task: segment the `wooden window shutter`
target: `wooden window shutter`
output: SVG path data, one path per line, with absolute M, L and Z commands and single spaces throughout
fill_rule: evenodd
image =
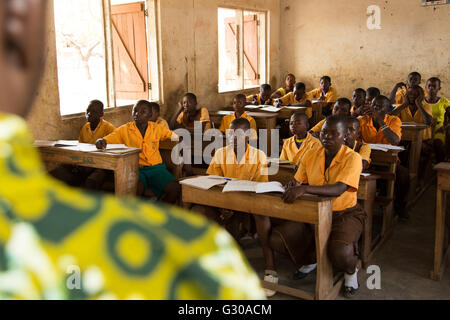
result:
M 245 15 L 244 18 L 244 78 L 246 86 L 253 85 L 258 85 L 259 83 L 258 50 L 259 46 L 258 39 L 258 15 Z
M 237 27 L 235 18 L 226 18 L 225 21 L 225 48 L 227 57 L 230 63 L 227 65 L 225 77 L 226 80 L 237 80 L 239 77 L 239 54 L 238 50 L 239 48 L 239 44 L 238 37 L 239 31 Z
M 143 2 L 118 5 L 111 6 L 112 22 L 112 29 L 114 60 L 114 71 L 116 94 L 117 99 L 131 100 L 148 99 L 149 94 L 147 42 L 145 16 L 145 7 Z

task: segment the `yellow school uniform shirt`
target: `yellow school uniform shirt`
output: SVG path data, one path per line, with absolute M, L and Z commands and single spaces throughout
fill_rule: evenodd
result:
M 280 88 L 275 92 L 278 92 L 282 95 L 280 96 L 284 96 L 288 93 L 284 87 Z
M 148 122 L 148 126 L 144 138 L 134 122 L 130 122 L 118 128 L 118 129 L 111 134 L 105 137 L 104 138 L 108 144 L 124 144 L 127 146 L 141 149 L 139 156 L 139 166 L 154 166 L 162 163 L 162 159 L 159 150 L 159 142 L 162 140 L 166 140 L 176 136 L 172 131 L 154 123 L 155 122 Z
M 173 207 L 125 198 L 86 192 L 70 187 L 48 176 L 28 132 L 25 121 L 17 116 L 0 114 L 0 229 L 0 299 L 84 299 L 229 300 L 266 299 L 258 277 L 251 268 L 240 250 L 227 232 L 198 215 Z M 80 288 L 76 288 L 77 283 L 82 284 Z
M 295 136 L 285 140 L 280 157 L 281 160 L 286 160 L 290 161 L 293 165 L 299 165 L 301 160 L 305 153 L 312 149 L 321 147 L 320 141 L 308 133 L 307 136 L 300 147 L 300 150 L 297 146 L 295 140 Z
M 230 126 L 232 121 L 236 120 L 236 116 L 234 112 L 233 114 L 228 115 L 223 117 L 222 121 L 220 125 L 219 130 L 226 134 Z M 253 133 L 252 139 L 257 139 L 257 128 L 255 119 L 247 114 L 245 111 L 241 116 L 241 118 L 243 118 L 247 119 L 250 123 L 250 128 L 254 130 L 254 135 Z
M 414 115 L 413 116 L 409 107 L 407 107 L 401 111 L 398 115 L 402 122 L 414 122 L 420 124 L 424 124 L 424 123 L 421 112 L 417 109 Z M 432 107 L 429 105 L 424 101 L 423 101 L 422 105 L 426 113 L 432 116 Z M 423 138 L 424 140 L 431 139 L 432 133 L 431 128 L 429 128 L 425 130 Z M 397 106 L 396 108 L 400 107 L 401 106 Z
M 346 146 L 342 146 L 340 150 L 332 161 L 329 167 L 325 171 L 325 149 L 322 147 L 308 151 L 301 160 L 299 168 L 295 176 L 295 180 L 304 184 L 308 184 L 312 186 L 321 186 L 329 184 L 334 184 L 340 182 L 350 187 L 340 196 L 332 201 L 332 211 L 340 211 L 354 207 L 357 203 L 357 192 L 359 185 L 359 181 L 362 170 L 362 160 L 360 155 Z
M 106 136 L 113 132 L 116 129 L 110 122 L 106 121 L 102 118 L 101 118 L 99 123 L 94 131 L 91 130 L 91 127 L 89 122 L 86 123 L 82 128 L 80 132 L 79 141 L 81 143 L 95 144 L 97 140 Z
M 337 90 L 333 87 L 331 86 L 325 96 L 325 102 L 336 102 L 337 98 Z M 313 99 L 317 99 L 321 97 L 322 93 L 322 89 L 320 87 L 309 92 L 308 93 Z
M 243 180 L 262 182 L 268 182 L 268 173 L 267 158 L 264 152 L 249 145 L 248 146 L 246 151 L 240 162 L 238 164 L 234 149 L 232 145 L 229 145 L 216 151 L 208 169 L 206 173 L 209 175 L 214 175 Z
M 362 142 L 361 143 L 360 141 L 361 145 L 358 151 L 356 149 L 358 145 L 358 141 L 355 141 L 355 144 L 352 150 L 356 152 L 361 156 L 362 160 L 364 160 L 368 162 L 369 164 L 371 163 L 371 159 L 370 157 L 371 153 L 371 149 L 370 145 Z
M 365 143 L 376 144 L 390 144 L 385 138 L 381 129 L 382 128 L 376 129 L 373 124 L 373 120 L 371 116 L 364 116 L 358 118 L 360 122 L 362 139 Z M 401 139 L 402 135 L 402 131 L 401 126 L 402 126 L 402 122 L 399 117 L 386 114 L 384 121 L 393 132 Z
M 158 117 L 157 121 L 155 123 L 159 125 L 165 127 L 163 128 L 169 129 L 169 126 L 167 121 L 161 117 Z
M 251 95 L 246 97 L 246 100 L 249 102 L 253 102 L 256 96 L 256 99 L 259 105 L 263 104 L 261 103 L 261 99 L 260 94 L 255 94 L 257 95 Z M 269 98 L 269 104 L 272 105 L 273 103 L 273 99 Z
M 450 106 L 450 100 L 444 97 L 442 97 L 436 104 L 432 104 L 428 105 L 432 108 L 432 112 L 433 120 L 436 121 L 436 125 L 434 131 L 438 130 L 439 129 L 443 126 L 445 118 L 446 109 Z M 433 139 L 438 139 L 442 141 L 445 145 L 445 133 L 435 133 Z
M 321 132 L 321 130 L 324 124 L 326 119 L 324 119 L 322 120 L 315 125 L 311 130 L 311 131 L 316 132 Z
M 402 87 L 403 88 L 398 89 L 395 96 L 395 104 L 402 105 L 405 101 L 405 97 L 407 93 L 408 90 L 406 88 Z M 427 97 L 427 93 L 428 92 L 424 91 L 424 96 Z
M 196 117 L 194 121 L 199 121 L 203 123 L 204 122 L 206 123 L 204 131 L 211 129 L 211 125 L 209 113 L 207 109 L 205 108 L 201 108 Z M 185 111 L 181 112 L 176 121 L 177 121 L 178 124 L 182 124 L 186 129 L 194 129 L 194 125 L 193 124 L 189 124 L 187 123 L 187 119 L 185 119 Z
M 303 99 L 297 100 L 296 100 L 293 92 L 290 92 L 282 97 L 280 100 L 282 105 L 285 106 L 297 104 L 304 103 L 308 100 L 311 102 L 313 98 L 312 97 L 309 93 L 305 93 L 302 98 Z M 312 115 L 312 107 L 308 107 L 305 112 L 309 119 Z

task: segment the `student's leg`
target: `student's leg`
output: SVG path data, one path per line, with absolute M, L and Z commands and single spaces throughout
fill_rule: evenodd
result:
M 194 212 L 204 216 L 210 220 L 215 222 L 220 225 L 220 213 L 218 209 L 213 207 L 198 205 L 194 205 L 190 210 Z
M 445 159 L 446 151 L 446 147 L 444 144 L 444 143 L 443 139 L 434 139 L 434 147 L 436 162 L 437 163 L 443 162 Z
M 85 182 L 85 186 L 87 189 L 94 190 L 100 190 L 108 175 L 108 170 L 99 169 L 95 169 L 92 173 L 89 174 Z
M 256 227 L 257 232 L 259 241 L 262 248 L 266 266 L 266 270 L 275 271 L 274 253 L 271 247 L 269 242 L 271 231 L 271 223 L 270 218 L 266 216 L 254 215 Z
M 75 166 L 69 165 L 60 165 L 55 169 L 49 172 L 50 175 L 59 180 L 71 186 L 80 186 L 83 180 L 83 177 L 77 172 L 79 171 Z
M 408 219 L 409 216 L 406 210 L 406 202 L 409 191 L 410 180 L 409 179 L 409 170 L 405 167 L 399 164 L 396 171 L 395 190 L 395 194 L 394 205 L 396 213 L 398 214 L 400 218 Z
M 176 204 L 180 196 L 181 192 L 181 188 L 180 184 L 176 181 L 171 181 L 173 182 L 168 183 L 165 188 L 164 187 L 162 198 L 161 196 L 161 201 L 172 204 Z
M 143 183 L 145 188 L 150 188 L 155 195 L 162 201 L 169 203 L 174 204 L 178 201 L 179 196 L 181 192 L 181 188 L 179 184 L 170 172 L 169 172 L 164 164 L 154 166 L 150 167 L 143 167 L 139 169 L 139 180 Z

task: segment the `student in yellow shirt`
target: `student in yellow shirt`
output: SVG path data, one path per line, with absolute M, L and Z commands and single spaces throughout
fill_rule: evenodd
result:
M 291 74 L 288 74 L 285 78 L 285 85 L 274 92 L 271 96 L 272 99 L 276 99 L 280 98 L 293 91 L 296 80 L 295 75 Z
M 113 175 L 112 171 L 79 166 L 66 165 L 62 165 L 51 171 L 50 174 L 57 179 L 62 181 L 72 186 L 82 186 L 91 190 L 100 190 L 106 180 L 113 179 Z M 104 113 L 104 106 L 102 102 L 98 100 L 92 100 L 89 104 L 86 111 L 86 118 L 87 122 L 80 131 L 79 142 L 82 143 L 95 144 L 95 141 L 113 132 L 116 128 L 109 122 L 103 119 Z
M 228 131 L 228 145 L 216 151 L 206 173 L 209 175 L 222 176 L 220 177 L 260 182 L 268 182 L 268 171 L 267 158 L 264 152 L 249 145 L 250 135 L 251 137 L 249 120 L 241 117 L 232 121 Z M 206 216 L 211 220 L 216 222 L 225 227 L 238 242 L 242 234 L 244 226 L 246 226 L 247 232 L 251 232 L 251 223 L 252 219 L 250 215 L 217 208 L 202 206 L 194 206 L 192 210 Z
M 350 116 L 351 104 L 350 100 L 346 98 L 339 98 L 334 105 L 333 109 L 332 110 L 332 115 L 340 115 L 345 117 L 349 117 Z M 319 136 L 326 119 L 323 119 L 314 126 L 310 131 L 310 132 L 314 137 L 318 138 Z
M 408 76 L 407 83 L 401 82 L 397 83 L 394 87 L 389 97 L 391 104 L 395 104 L 400 105 L 404 103 L 404 99 L 407 93 L 408 89 L 421 83 L 421 74 L 417 72 L 411 72 Z
M 193 130 L 196 122 L 201 122 L 202 126 L 203 132 L 211 128 L 211 123 L 208 110 L 205 108 L 198 108 L 197 97 L 192 93 L 186 93 L 183 97 L 179 104 L 179 108 L 174 114 L 170 122 L 170 127 L 173 131 L 178 128 L 184 128 L 189 130 Z
M 257 128 L 255 119 L 247 114 L 245 111 L 246 101 L 246 96 L 242 94 L 237 94 L 233 100 L 233 105 L 234 113 L 223 117 L 220 126 L 219 130 L 226 134 L 233 120 L 240 118 L 244 118 L 248 120 L 250 124 L 250 128 L 255 131 L 253 135 L 252 134 L 252 139 L 257 139 Z
M 0 87 L 8 94 L 0 94 L 0 225 L 0 299 L 38 300 L 43 299 L 84 299 L 229 300 L 263 299 L 264 295 L 257 276 L 235 243 L 224 230 L 187 211 L 163 205 L 79 190 L 65 185 L 47 175 L 24 119 L 31 110 L 45 60 L 46 5 L 49 1 L 37 0 L 33 1 L 12 0 L 0 2 L 0 40 L 22 45 L 0 46 Z M 7 21 L 13 21 L 17 32 L 7 26 Z
M 352 95 L 353 106 L 352 107 L 351 111 L 351 115 L 355 117 L 361 116 L 365 114 L 368 111 L 366 107 L 366 92 L 365 90 L 361 88 L 356 88 L 358 89 L 355 89 Z
M 279 99 L 275 100 L 274 106 L 279 107 L 280 105 L 285 106 L 294 106 L 305 107 L 307 108 L 305 112 L 310 119 L 312 115 L 312 107 L 311 101 L 312 99 L 310 95 L 305 92 L 306 87 L 304 83 L 299 82 L 294 85 L 294 91 L 284 96 Z
M 359 120 L 355 117 L 349 117 L 347 124 L 347 135 L 345 139 L 345 143 L 347 147 L 361 155 L 362 161 L 362 167 L 364 172 L 369 168 L 371 161 L 370 154 L 371 156 L 371 149 L 369 145 L 361 141 L 361 131 L 360 124 Z
M 152 109 L 152 116 L 150 120 L 151 121 L 157 124 L 162 126 L 167 129 L 169 129 L 169 126 L 167 121 L 161 117 L 160 116 L 160 105 L 154 102 L 150 102 L 150 105 Z
M 260 93 L 256 95 L 253 95 L 247 96 L 247 104 L 258 105 L 272 105 L 273 103 L 273 99 L 269 96 L 271 96 L 272 87 L 268 84 L 262 84 L 260 87 Z
M 152 108 L 149 102 L 145 100 L 140 100 L 134 105 L 132 113 L 135 122 L 130 122 L 118 128 L 116 131 L 102 139 L 97 140 L 96 145 L 98 149 L 105 149 L 108 144 L 124 144 L 129 147 L 140 148 L 141 152 L 139 155 L 139 181 L 143 184 L 145 189 L 150 188 L 155 195 L 162 201 L 170 203 L 176 203 L 180 193 L 180 187 L 177 181 L 162 162 L 161 156 L 159 152 L 159 141 L 169 139 L 175 134 L 171 131 L 150 121 L 152 114 Z
M 361 235 L 366 215 L 364 211 L 357 203 L 357 193 L 362 166 L 361 156 L 344 145 L 347 131 L 347 117 L 334 115 L 327 118 L 320 135 L 321 146 L 316 149 L 309 150 L 302 159 L 294 181 L 288 185 L 283 197 L 285 203 L 292 203 L 298 198 L 307 193 L 335 198 L 332 202 L 333 217 L 332 228 L 328 244 L 328 255 L 334 268 L 345 273 L 344 296 L 353 297 L 358 289 L 357 273 L 358 249 L 358 241 Z M 294 275 L 294 279 L 302 279 L 317 267 L 314 262 L 314 230 L 309 224 L 286 221 L 279 221 L 255 216 L 258 235 L 262 246 L 266 264 L 266 269 L 265 273 L 268 281 L 278 283 L 278 278 L 275 266 L 274 251 L 290 257 L 298 269 Z
M 321 101 L 329 103 L 325 106 L 327 107 L 323 108 L 323 114 L 328 116 L 331 112 L 331 108 L 336 101 L 337 99 L 337 93 L 336 88 L 332 87 L 331 78 L 328 76 L 323 76 L 320 80 L 320 88 L 315 89 L 313 90 L 308 93 L 312 98 L 313 99 L 317 99 Z
M 290 130 L 293 135 L 291 138 L 285 140 L 280 157 L 281 160 L 285 160 L 289 161 L 296 166 L 298 166 L 304 154 L 308 151 L 312 149 L 320 146 L 320 141 L 308 133 L 309 125 L 308 117 L 303 112 L 297 112 L 292 115 L 289 122 Z
M 379 89 L 375 87 L 369 87 L 366 91 L 366 104 L 365 109 L 366 107 L 367 111 L 371 111 L 372 103 L 375 98 L 381 95 L 381 93 Z

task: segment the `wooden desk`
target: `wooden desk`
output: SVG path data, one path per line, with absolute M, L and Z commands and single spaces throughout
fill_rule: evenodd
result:
M 411 123 L 402 123 L 402 141 L 410 141 L 411 143 L 409 150 L 409 165 L 410 183 L 411 181 L 410 189 L 412 196 L 415 192 L 417 182 L 420 158 L 422 146 L 423 137 L 425 132 L 429 127 L 425 125 L 421 124 Z
M 387 189 L 385 197 L 376 197 L 375 202 L 383 206 L 383 217 L 381 234 L 374 241 L 378 243 L 376 247 L 371 251 L 374 251 L 381 246 L 381 245 L 389 236 L 393 230 L 394 222 L 394 212 L 393 208 L 394 198 L 394 191 L 396 172 L 398 161 L 398 154 L 401 150 L 395 150 L 381 151 L 372 149 L 371 156 L 372 163 L 369 172 L 387 181 Z M 375 171 L 372 166 L 381 166 L 386 168 L 386 171 Z
M 446 218 L 446 193 L 450 191 L 450 162 L 438 163 L 434 168 L 437 172 L 437 186 L 436 209 L 436 223 L 434 257 L 434 264 L 433 269 L 431 272 L 431 278 L 434 280 L 441 280 L 444 272 L 449 249 L 448 243 L 445 242 L 446 226 L 445 222 Z
M 326 102 L 318 102 L 318 101 L 312 103 L 313 113 L 315 124 L 316 124 L 321 121 L 324 117 L 322 114 L 323 108 L 326 107 L 328 103 Z
M 267 155 L 270 156 L 272 151 L 271 146 L 271 134 L 272 134 L 271 130 L 276 128 L 277 114 L 265 112 L 246 112 L 247 114 L 255 119 L 258 130 L 261 129 L 267 129 Z M 222 118 L 227 115 L 231 114 L 235 111 L 218 111 L 214 112 L 210 112 L 210 117 L 214 123 L 216 128 L 219 128 Z M 261 149 L 261 146 L 258 147 Z
M 371 174 L 370 176 L 361 176 L 360 179 L 357 196 L 359 202 L 364 209 L 367 215 L 362 236 L 361 258 L 364 269 L 366 268 L 373 255 L 373 248 L 376 248 L 377 243 L 376 241 L 372 242 L 372 227 L 373 211 L 376 194 L 376 182 L 381 176 Z M 268 176 L 270 181 L 278 181 L 284 184 L 286 184 L 294 179 L 294 165 L 280 165 L 277 174 Z
M 119 196 L 128 195 L 136 195 L 139 175 L 139 157 L 140 149 L 132 148 L 128 148 L 125 150 L 119 150 L 108 152 L 86 152 L 70 150 L 62 147 L 38 147 L 43 161 L 50 163 L 60 163 L 110 170 L 114 171 L 115 183 L 115 194 Z
M 315 236 L 317 263 L 317 280 L 314 294 L 306 291 L 282 285 L 262 281 L 263 287 L 304 299 L 334 299 L 338 294 L 344 279 L 342 278 L 336 281 L 333 276 L 333 268 L 327 254 L 327 245 L 329 236 L 331 231 L 332 211 L 331 198 L 324 198 L 313 196 L 304 196 L 292 204 L 287 204 L 282 201 L 280 194 L 259 194 L 240 192 L 223 193 L 221 187 L 215 187 L 209 190 L 202 190 L 182 185 L 182 201 L 186 208 L 190 208 L 192 204 L 196 204 L 221 208 L 294 221 L 307 223 L 315 225 Z

